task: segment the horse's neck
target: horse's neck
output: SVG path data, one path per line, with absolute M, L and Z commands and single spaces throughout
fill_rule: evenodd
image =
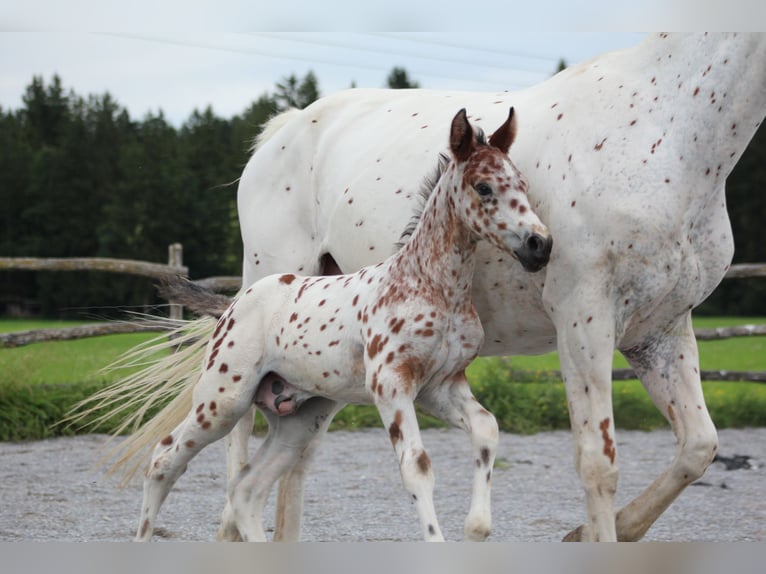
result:
M 426 282 L 433 291 L 442 293 L 449 305 L 459 306 L 469 301 L 475 265 L 476 235 L 466 227 L 455 212 L 454 203 L 449 201 L 448 192 L 450 185 L 440 183 L 430 196 L 416 228 L 409 240 L 397 253 L 393 265 L 396 270 L 395 275 L 407 275 L 418 281 Z

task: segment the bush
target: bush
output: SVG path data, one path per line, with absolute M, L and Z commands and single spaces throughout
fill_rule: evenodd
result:
M 3 350 L 0 367 L 0 440 L 27 440 L 89 432 L 111 433 L 118 427 L 119 419 L 108 420 L 96 426 L 88 426 L 87 420 L 74 426 L 61 425 L 61 421 L 75 404 L 91 395 L 107 382 L 102 374 L 95 374 L 103 366 L 148 335 L 112 335 L 79 341 L 38 344 L 23 348 Z M 476 398 L 496 416 L 501 430 L 521 434 L 569 428 L 568 408 L 564 385 L 552 369 L 558 368 L 558 360 L 552 356 L 507 359 L 495 357 L 476 359 L 467 372 Z M 766 426 L 766 385 L 756 383 L 704 382 L 703 389 L 709 410 L 717 427 Z M 614 421 L 618 428 L 648 430 L 666 427 L 667 422 L 651 401 L 639 381 L 615 381 L 613 388 Z M 716 355 L 715 365 L 729 368 L 739 364 L 754 371 L 762 367 L 761 341 L 748 337 L 733 348 L 734 342 L 715 342 L 725 356 Z M 380 428 L 382 423 L 374 406 L 348 406 L 335 417 L 330 429 Z M 421 413 L 418 417 L 423 428 L 445 426 L 443 422 Z M 260 415 L 255 422 L 255 432 L 263 433 L 268 429 L 265 419 Z

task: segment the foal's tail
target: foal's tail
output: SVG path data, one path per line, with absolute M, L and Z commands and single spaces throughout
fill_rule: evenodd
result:
M 113 432 L 113 438 L 128 431 L 132 434 L 106 452 L 101 462 L 110 463 L 108 474 L 122 471 L 122 484 L 126 484 L 146 462 L 157 442 L 181 423 L 191 408 L 194 385 L 200 379 L 206 346 L 215 329 L 216 318 L 220 316 L 232 300 L 200 288 L 180 278 L 160 287 L 166 298 L 207 316 L 192 321 L 180 322 L 176 328 L 143 344 L 128 352 L 106 369 L 138 369 L 133 373 L 114 382 L 92 396 L 76 405 L 67 420 L 74 422 L 98 415 L 88 423 L 94 425 L 114 418 L 122 420 Z M 254 142 L 250 151 L 254 152 L 302 110 L 289 109 L 268 121 Z
M 230 304 L 232 299 L 206 290 L 183 278 L 177 277 L 163 281 L 159 291 L 165 296 L 207 316 L 191 321 L 178 321 L 175 328 L 140 345 L 129 351 L 107 367 L 107 371 L 128 369 L 135 372 L 119 379 L 76 405 L 68 420 L 74 422 L 92 418 L 87 424 L 94 426 L 113 419 L 122 419 L 113 432 L 113 437 L 129 431 L 131 435 L 107 451 L 101 462 L 112 461 L 107 474 L 123 471 L 122 484 L 127 483 L 147 459 L 158 440 L 167 435 L 182 421 L 190 409 L 193 389 L 199 378 L 207 344 L 215 328 L 216 320 Z

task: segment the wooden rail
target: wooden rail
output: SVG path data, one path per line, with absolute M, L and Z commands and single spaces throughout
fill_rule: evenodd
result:
M 0 333 L 0 348 L 12 348 L 42 342 L 69 340 L 105 335 L 142 332 L 163 332 L 169 330 L 169 326 L 160 322 L 151 321 L 151 322 L 122 323 L 118 322 L 83 325 L 74 327 L 40 329 Z
M 741 264 L 731 265 L 724 277 L 724 279 L 735 279 L 759 277 L 766 277 L 766 264 L 760 263 L 755 263 L 751 264 Z
M 152 278 L 158 278 L 176 274 L 184 276 L 188 276 L 188 268 L 182 265 L 173 266 L 134 260 L 106 258 L 0 258 L 0 270 L 58 271 L 100 271 L 144 276 Z

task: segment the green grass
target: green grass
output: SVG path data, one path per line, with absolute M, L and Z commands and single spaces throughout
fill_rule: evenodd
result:
M 703 370 L 735 370 L 739 371 L 758 370 L 766 370 L 766 337 L 741 337 L 715 341 L 699 341 L 700 365 Z M 560 370 L 560 366 L 557 352 L 553 352 L 542 355 L 532 356 L 515 356 L 511 359 L 511 363 L 515 369 L 533 371 Z M 694 319 L 695 329 L 711 329 L 716 327 L 766 323 L 766 317 L 731 317 L 719 318 L 704 317 Z M 614 353 L 613 368 L 629 368 L 628 364 L 619 352 Z
M 117 377 L 115 373 L 106 374 L 100 371 L 134 346 L 153 337 L 151 333 L 113 335 L 69 341 L 48 342 L 7 349 L 0 349 L 0 440 L 25 440 L 78 433 L 82 427 L 69 427 L 59 424 L 74 404 L 92 394 Z M 7 332 L 33 329 L 70 327 L 88 323 L 84 321 L 50 321 L 1 319 L 0 332 Z M 107 424 L 93 429 L 108 433 L 113 426 Z
M 155 335 L 143 333 L 106 336 L 72 341 L 40 343 L 12 349 L 0 349 L 0 440 L 21 440 L 81 432 L 80 428 L 55 425 L 75 403 L 93 393 L 118 375 L 99 371 L 124 352 Z M 532 433 L 544 430 L 569 428 L 564 386 L 551 372 L 559 369 L 557 353 L 536 356 L 478 359 L 469 367 L 468 375 L 477 398 L 496 415 L 502 430 L 520 433 Z M 703 389 L 712 417 L 719 428 L 738 426 L 766 426 L 766 385 L 754 383 L 704 382 Z M 699 342 L 702 369 L 751 370 L 766 370 L 766 336 Z M 651 402 L 639 381 L 615 381 L 613 394 L 616 425 L 621 428 L 648 430 L 666 426 L 666 422 Z M 337 416 L 331 428 L 355 428 L 381 425 L 374 407 L 354 406 L 345 409 Z M 59 321 L 0 320 L 0 332 L 41 328 L 73 326 L 84 322 Z M 696 328 L 766 322 L 766 318 L 695 318 Z M 441 426 L 440 421 L 422 415 L 422 426 Z M 622 356 L 615 353 L 614 368 L 628 367 Z M 265 430 L 265 420 L 259 416 L 255 430 Z M 95 429 L 108 433 L 112 427 L 108 424 Z
M 490 407 L 504 430 L 521 433 L 527 433 L 569 427 L 564 386 L 552 372 L 560 369 L 557 352 L 536 356 L 515 356 L 511 358 L 480 358 L 473 362 L 467 373 L 477 398 Z M 704 381 L 702 385 L 707 406 L 717 427 L 766 426 L 766 385 L 758 383 Z M 700 365 L 703 370 L 766 371 L 766 337 L 742 337 L 715 341 L 699 341 Z M 638 380 L 613 382 L 613 402 L 616 425 L 621 428 L 649 430 L 667 426 L 667 422 L 653 404 Z M 695 328 L 700 329 L 746 324 L 763 324 L 766 318 L 705 318 L 694 318 Z M 628 368 L 628 364 L 619 352 L 614 353 L 613 368 Z
M 136 345 L 152 338 L 156 334 L 148 333 L 121 334 L 75 340 L 39 343 L 8 349 L 0 349 L 0 385 L 11 383 L 42 384 L 95 383 L 110 380 L 116 375 L 108 376 L 98 371 L 111 363 L 121 354 Z M 7 320 L 0 320 L 0 333 L 31 329 L 72 327 L 88 323 L 81 321 L 53 321 Z

